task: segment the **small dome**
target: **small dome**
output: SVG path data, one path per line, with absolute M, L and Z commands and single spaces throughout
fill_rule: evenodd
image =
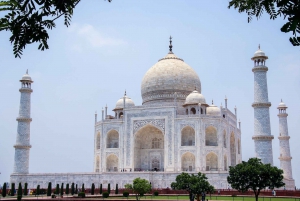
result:
M 283 102 L 282 103 L 282 99 L 280 103 L 278 106 L 278 108 L 287 108 L 286 104 Z
M 206 114 L 212 116 L 221 116 L 221 113 L 220 108 L 212 104 L 212 106 L 211 104 L 208 108 L 207 106 L 207 110 Z
M 258 50 L 254 53 L 254 57 L 265 56 L 265 53 L 261 50 L 260 49 Z
M 23 75 L 21 80 L 23 80 L 26 81 L 24 80 L 31 81 L 32 81 L 31 77 L 28 73 L 28 70 L 27 70 L 25 75 Z
M 125 96 L 125 108 L 134 107 L 135 105 L 132 99 L 130 98 L 125 95 L 124 97 L 121 98 L 117 101 L 115 109 L 123 109 L 123 103 L 124 105 L 123 101 L 123 99 Z
M 187 96 L 185 102 L 185 104 L 196 104 L 200 103 L 202 104 L 206 104 L 206 102 L 205 97 L 196 90 L 195 90 Z

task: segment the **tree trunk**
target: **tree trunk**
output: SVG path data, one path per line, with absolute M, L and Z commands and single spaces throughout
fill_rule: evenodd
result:
M 200 201 L 200 196 L 201 195 L 197 194 L 197 201 Z

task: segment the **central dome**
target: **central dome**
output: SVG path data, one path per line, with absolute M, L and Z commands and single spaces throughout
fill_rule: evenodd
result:
M 200 80 L 196 72 L 188 65 L 181 59 L 179 58 L 170 50 L 170 51 L 165 57 L 161 59 L 153 66 L 147 71 L 142 81 L 141 88 L 141 92 L 143 101 L 143 105 L 154 104 L 162 104 L 166 102 L 174 102 L 175 97 L 177 101 L 184 102 L 187 96 L 196 88 L 201 94 L 201 85 Z

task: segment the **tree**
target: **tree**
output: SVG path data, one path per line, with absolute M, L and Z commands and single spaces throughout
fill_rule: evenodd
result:
M 17 200 L 20 201 L 21 201 L 22 197 L 22 186 L 20 182 L 19 184 L 17 194 Z
M 91 190 L 91 195 L 94 195 L 95 187 L 94 183 L 92 183 Z
M 81 192 L 84 192 L 85 193 L 84 183 L 82 184 L 82 188 Z
M 28 194 L 28 183 L 25 183 L 24 188 L 24 196 L 27 196 Z
M 75 193 L 74 183 L 72 183 L 71 186 L 71 195 L 74 195 Z
M 36 195 L 40 195 L 40 185 L 37 185 L 36 191 Z
M 76 183 L 76 186 L 75 191 L 77 195 L 78 192 L 78 185 Z
M 108 183 L 108 187 L 107 191 L 110 195 L 110 183 Z
M 6 182 L 4 182 L 2 190 L 2 197 L 6 197 Z
M 136 200 L 140 200 L 141 197 L 146 193 L 150 192 L 151 188 L 151 186 L 149 182 L 150 181 L 148 181 L 144 179 L 142 179 L 138 177 L 133 180 L 133 184 L 125 184 L 125 188 L 128 189 L 132 190 L 134 192 L 136 196 Z
M 12 183 L 11 186 L 10 195 L 13 196 L 15 195 L 15 183 Z
M 285 185 L 283 182 L 283 171 L 269 164 L 263 164 L 260 159 L 256 158 L 250 158 L 247 162 L 243 161 L 243 162 L 235 166 L 234 167 L 230 166 L 229 171 L 229 175 L 227 178 L 228 183 L 231 184 L 231 187 L 239 191 L 244 192 L 248 191 L 249 189 L 253 190 L 257 201 L 258 201 L 258 197 L 260 193 L 261 189 L 269 188 L 270 189 L 279 188 Z
M 57 184 L 56 187 L 55 194 L 58 195 L 59 193 L 59 184 Z
M 296 35 L 300 33 L 300 0 L 230 0 L 228 8 L 234 7 L 240 13 L 245 12 L 248 16 L 248 23 L 252 21 L 252 17 L 259 19 L 264 12 L 270 15 L 270 19 L 274 20 L 279 16 L 283 16 L 284 19 L 287 19 L 287 22 L 281 27 L 281 31 L 286 33 L 291 31 L 294 37 L 290 37 L 290 42 L 295 46 L 300 46 L 300 37 Z
M 70 183 L 66 184 L 66 192 L 65 192 L 68 196 L 69 192 L 69 184 Z
M 102 194 L 102 184 L 100 184 L 99 194 Z
M 185 172 L 182 173 L 176 177 L 176 181 L 171 183 L 171 187 L 174 189 L 181 190 L 187 190 L 190 196 L 190 200 L 194 200 L 195 195 L 197 199 L 197 201 L 201 200 L 200 199 L 201 194 L 207 192 L 212 191 L 215 189 L 214 188 L 207 180 L 207 178 L 205 174 L 203 174 L 200 172 L 197 174 L 192 174 L 184 173 Z
M 47 192 L 47 196 L 51 196 L 52 187 L 52 183 L 50 181 L 48 184 Z
M 75 8 L 81 0 L 56 1 L 50 0 L 4 0 L 0 2 L 0 11 L 7 13 L 4 17 L 0 18 L 0 31 L 10 31 L 12 35 L 9 39 L 13 46 L 13 52 L 15 56 L 20 58 L 24 48 L 25 50 L 26 45 L 33 43 L 39 43 L 38 49 L 43 51 L 49 48 L 48 41 L 49 38 L 48 31 L 56 27 L 55 21 L 61 17 L 64 17 L 64 25 L 68 27 L 70 24 Z M 112 0 L 107 0 L 110 2 Z
M 60 195 L 63 196 L 64 192 L 64 183 L 61 184 Z
M 116 184 L 115 194 L 116 194 L 120 193 L 118 191 L 118 184 Z

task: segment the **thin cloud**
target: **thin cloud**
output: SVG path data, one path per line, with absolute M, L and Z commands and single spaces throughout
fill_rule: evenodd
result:
M 95 48 L 111 46 L 118 46 L 127 44 L 126 42 L 120 39 L 113 38 L 105 36 L 101 33 L 96 28 L 89 24 L 80 25 L 78 24 L 73 24 L 73 25 L 68 31 L 73 36 L 70 36 L 74 39 L 71 41 L 75 41 L 72 45 L 72 49 L 76 51 L 81 51 L 85 47 L 91 47 Z

